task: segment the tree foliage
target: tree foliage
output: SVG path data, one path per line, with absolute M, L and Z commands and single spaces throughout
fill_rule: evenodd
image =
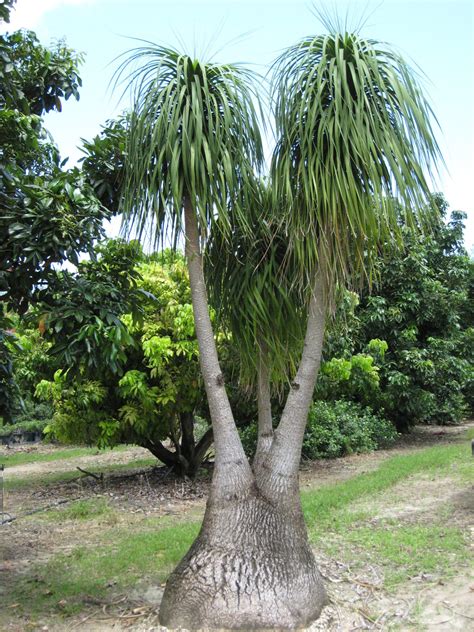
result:
M 463 248 L 463 213 L 456 211 L 447 217 L 448 206 L 443 197 L 438 195 L 433 198 L 432 230 L 420 240 L 400 222 L 405 246 L 379 261 L 376 273 L 378 280 L 371 292 L 365 290 L 360 297 L 349 292 L 342 298 L 326 338 L 323 363 L 316 391 L 317 397 L 337 397 L 339 393 L 352 400 L 371 405 L 375 410 L 382 410 L 400 431 L 407 431 L 416 423 L 456 423 L 472 411 L 473 358 L 472 351 L 473 321 L 471 308 L 473 297 L 472 279 L 473 263 Z M 364 363 L 371 362 L 372 371 L 362 373 L 355 379 L 353 364 L 363 358 Z
M 38 293 L 54 275 L 54 266 L 66 261 L 77 263 L 80 252 L 91 251 L 94 240 L 103 235 L 102 222 L 110 214 L 100 203 L 78 169 L 64 170 L 58 150 L 43 123 L 42 116 L 52 110 L 61 111 L 63 102 L 71 97 L 78 99 L 81 82 L 79 72 L 82 56 L 66 46 L 64 42 L 58 42 L 50 47 L 43 46 L 32 31 L 19 31 L 0 35 L 0 329 L 9 329 L 8 311 L 13 310 L 23 315 L 31 304 L 36 302 Z M 6 333 L 2 333 L 2 396 L 0 400 L 0 417 L 11 418 L 14 397 L 8 390 L 11 386 L 11 372 Z M 2 3 L 0 18 L 6 20 L 13 3 Z
M 84 154 L 81 160 L 82 171 L 101 203 L 112 212 L 117 212 L 121 205 L 121 192 L 123 187 L 125 174 L 126 140 L 129 123 L 129 118 L 126 114 L 115 119 L 108 120 L 102 127 L 101 131 L 90 141 L 82 139 L 83 143 L 81 149 Z
M 286 212 L 287 234 L 301 268 L 300 277 L 311 286 L 315 265 L 323 266 L 327 289 L 330 293 L 340 284 L 359 283 L 365 277 L 370 278 L 382 244 L 399 240 L 399 209 L 403 208 L 407 227 L 415 213 L 419 218 L 430 194 L 425 174 L 430 174 L 440 154 L 431 125 L 432 111 L 422 92 L 416 73 L 396 51 L 378 41 L 365 39 L 357 33 L 339 32 L 336 25 L 326 23 L 330 34 L 305 38 L 284 52 L 275 63 L 274 95 L 276 127 L 278 142 L 273 156 L 272 173 L 276 199 L 283 202 Z
M 64 368 L 56 373 L 53 379 L 40 382 L 36 395 L 53 403 L 54 411 L 50 432 L 62 441 L 94 443 L 103 448 L 122 442 L 139 444 L 149 449 L 163 462 L 182 473 L 195 474 L 212 441 L 212 432 L 204 430 L 204 436 L 196 436 L 195 416 L 209 420 L 209 414 L 203 402 L 203 385 L 199 374 L 198 353 L 186 266 L 180 254 L 166 251 L 158 255 L 145 256 L 136 242 L 110 241 L 97 248 L 96 260 L 80 263 L 77 273 L 59 272 L 53 297 L 46 294 L 40 309 L 44 319 L 45 338 L 51 341 L 51 353 Z M 165 439 L 172 441 L 173 449 L 168 449 L 162 444 Z
M 174 240 L 183 228 L 182 213 L 183 201 L 187 197 L 198 215 L 201 233 L 205 235 L 209 226 L 214 225 L 224 232 L 232 225 L 231 213 L 245 219 L 243 203 L 252 188 L 256 171 L 260 169 L 263 158 L 262 144 L 254 101 L 258 99 L 252 73 L 243 67 L 235 65 L 204 64 L 174 50 L 150 43 L 131 52 L 117 71 L 117 82 L 125 77 L 134 92 L 134 107 L 131 115 L 127 149 L 127 173 L 125 182 L 123 206 L 129 229 L 135 229 L 138 238 L 148 238 L 156 247 L 166 230 L 170 239 Z M 142 66 L 126 74 L 131 65 L 141 62 Z
M 404 249 L 380 264 L 379 283 L 374 294 L 363 294 L 360 306 L 356 313 L 360 322 L 360 338 L 375 336 L 387 341 L 388 349 L 380 369 L 384 408 L 400 430 L 405 430 L 417 422 L 444 423 L 458 422 L 472 410 L 473 358 L 472 354 L 474 330 L 470 306 L 473 300 L 472 287 L 473 264 L 462 246 L 464 213 L 454 211 L 447 222 L 447 203 L 439 195 L 435 199 L 437 215 L 433 230 L 422 240 L 414 238 L 409 231 L 404 231 Z

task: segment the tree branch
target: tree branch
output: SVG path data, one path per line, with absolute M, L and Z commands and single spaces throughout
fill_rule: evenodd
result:
M 175 467 L 179 463 L 179 459 L 177 454 L 167 449 L 160 441 L 145 440 L 141 442 L 142 447 L 146 448 L 158 459 L 165 465 L 169 467 Z
M 253 480 L 253 476 L 239 437 L 226 391 L 222 372 L 219 363 L 215 341 L 208 309 L 207 293 L 204 279 L 203 266 L 196 213 L 188 197 L 184 198 L 185 234 L 185 252 L 189 273 L 196 334 L 199 348 L 199 357 L 214 433 L 214 440 L 216 452 L 213 485 L 214 493 L 227 497 L 240 490 L 247 489 Z
M 298 474 L 303 438 L 320 364 L 324 337 L 327 306 L 322 274 L 318 272 L 316 276 L 309 304 L 307 327 L 301 361 L 296 375 L 292 383 L 279 426 L 275 432 L 272 446 L 264 463 L 265 473 L 262 478 L 267 479 L 269 490 L 284 493 L 288 486 L 293 486 L 297 484 Z M 263 485 L 267 486 L 264 480 Z
M 213 436 L 213 430 L 210 426 L 197 444 L 195 450 L 194 457 L 195 461 L 201 463 L 205 456 L 209 448 L 212 444 L 214 439 Z

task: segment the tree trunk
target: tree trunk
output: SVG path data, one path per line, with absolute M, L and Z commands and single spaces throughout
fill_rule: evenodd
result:
M 211 322 L 208 309 L 207 293 L 205 284 L 197 218 L 191 202 L 187 196 L 184 201 L 185 237 L 185 252 L 189 274 L 196 335 L 199 348 L 199 359 L 212 422 L 215 448 L 215 463 L 212 483 L 213 495 L 226 501 L 241 489 L 245 489 L 252 480 L 252 472 L 241 443 L 225 388 L 225 382 L 220 366 Z
M 225 502 L 220 499 L 216 501 L 211 492 L 200 534 L 189 551 L 168 580 L 160 609 L 160 623 L 170 628 L 289 629 L 305 626 L 317 618 L 326 602 L 325 590 L 308 541 L 297 488 L 286 498 L 287 502 L 278 504 L 261 493 L 258 483 L 254 483 Z
M 149 439 L 141 441 L 141 445 L 146 448 L 159 460 L 173 471 L 176 475 L 181 476 L 195 477 L 209 449 L 213 442 L 213 432 L 212 427 L 208 428 L 198 443 L 196 444 L 194 436 L 194 415 L 191 413 L 183 413 L 180 415 L 181 435 L 180 450 L 171 451 L 167 448 L 158 440 L 153 441 Z
M 185 205 L 186 229 L 186 253 L 189 267 L 195 318 L 200 314 L 201 320 L 196 326 L 202 368 L 213 422 L 216 450 L 216 462 L 211 489 L 200 534 L 189 551 L 168 579 L 160 608 L 160 623 L 170 628 L 293 629 L 307 625 L 318 617 L 326 601 L 325 591 L 308 539 L 299 497 L 297 448 L 295 444 L 304 429 L 320 357 L 325 310 L 318 282 L 311 301 L 302 363 L 296 377 L 301 388 L 295 386 L 293 400 L 297 438 L 291 442 L 282 468 L 274 459 L 280 454 L 281 444 L 271 440 L 271 413 L 268 368 L 262 353 L 259 371 L 259 424 L 261 433 L 258 466 L 251 471 L 242 449 L 219 372 L 213 336 L 208 313 L 197 238 L 196 219 L 191 217 L 190 207 Z M 288 421 L 290 410 L 285 408 L 279 442 L 289 433 Z M 211 355 L 206 344 L 214 347 Z M 202 336 L 202 327 L 205 331 L 205 342 Z
M 257 369 L 257 391 L 258 413 L 258 435 L 257 446 L 253 463 L 253 471 L 258 474 L 272 445 L 273 439 L 273 434 L 270 380 L 269 355 L 264 344 L 262 343 L 259 350 L 259 361 Z

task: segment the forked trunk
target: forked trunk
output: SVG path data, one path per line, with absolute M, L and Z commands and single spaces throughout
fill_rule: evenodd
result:
M 213 432 L 212 427 L 208 428 L 200 440 L 197 443 L 194 436 L 194 414 L 187 412 L 180 414 L 181 438 L 174 441 L 174 451 L 167 448 L 161 441 L 154 439 L 142 439 L 140 445 L 150 451 L 156 458 L 173 471 L 178 476 L 194 478 L 203 462 L 213 441 Z
M 160 622 L 169 628 L 290 629 L 301 627 L 317 618 L 326 600 L 324 588 L 308 540 L 299 498 L 298 469 L 302 438 L 318 366 L 324 328 L 324 310 L 318 283 L 311 302 L 303 357 L 290 398 L 295 415 L 290 421 L 291 409 L 286 407 L 279 430 L 272 432 L 269 377 L 263 348 L 260 359 L 259 378 L 259 446 L 254 472 L 250 467 L 243 450 L 232 415 L 219 365 L 207 304 L 196 217 L 190 203 L 185 200 L 186 250 L 201 366 L 213 424 L 216 455 L 212 484 L 200 535 L 168 580 L 160 609 Z M 283 448 L 283 441 L 288 441 L 287 452 Z
M 256 482 L 244 492 L 224 502 L 215 502 L 211 494 L 207 506 L 201 532 L 189 551 L 167 581 L 160 612 L 160 623 L 170 628 L 289 629 L 300 627 L 310 623 L 318 617 L 326 601 L 324 587 L 309 544 L 297 488 L 288 494 L 287 502 L 276 502 L 262 494 Z

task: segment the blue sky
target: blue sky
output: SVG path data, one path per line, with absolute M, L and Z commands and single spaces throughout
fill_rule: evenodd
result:
M 173 2 L 162 0 L 19 0 L 9 29 L 25 27 L 35 30 L 43 43 L 65 37 L 68 45 L 87 54 L 82 73 L 84 83 L 79 104 L 69 101 L 61 114 L 50 113 L 45 120 L 63 154 L 74 161 L 81 155 L 77 148 L 81 137 L 91 139 L 99 130 L 101 124 L 125 107 L 128 101 L 118 102 L 118 93 L 112 95 L 108 86 L 119 54 L 135 46 L 128 36 L 181 47 L 199 56 L 208 48 L 218 61 L 246 62 L 262 73 L 281 50 L 304 36 L 321 32 L 322 28 L 311 12 L 311 2 L 267 0 L 233 0 Z M 410 60 L 420 66 L 427 76 L 426 89 L 441 127 L 438 137 L 449 173 L 443 169 L 436 189 L 443 191 L 452 208 L 464 210 L 469 214 L 466 244 L 471 253 L 474 246 L 474 196 L 472 182 L 474 175 L 474 85 L 473 3 L 465 0 L 392 0 L 363 2 L 335 0 L 323 3 L 327 7 L 335 7 L 340 15 L 349 14 L 349 23 L 355 24 L 363 13 L 367 18 L 362 34 L 392 43 Z

